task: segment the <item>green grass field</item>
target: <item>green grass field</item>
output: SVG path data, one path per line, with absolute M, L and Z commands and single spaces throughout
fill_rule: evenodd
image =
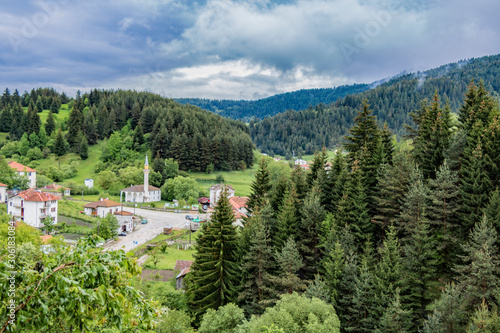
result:
M 252 168 L 249 168 L 243 171 L 215 172 L 211 174 L 201 173 L 191 173 L 190 176 L 195 179 L 203 190 L 208 194 L 208 190 L 211 185 L 217 184 L 216 178 L 220 175 L 224 178 L 224 183 L 232 186 L 235 190 L 235 196 L 249 196 L 251 192 L 251 188 L 250 187 L 253 180 L 256 172 L 258 168 L 258 164 L 254 164 Z

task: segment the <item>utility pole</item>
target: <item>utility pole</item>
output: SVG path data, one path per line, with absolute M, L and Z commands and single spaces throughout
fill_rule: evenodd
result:
M 83 202 L 83 198 L 84 188 L 82 185 L 81 190 L 82 188 L 82 200 Z

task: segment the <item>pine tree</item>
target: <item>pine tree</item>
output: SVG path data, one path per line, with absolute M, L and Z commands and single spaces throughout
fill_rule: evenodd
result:
M 463 265 L 456 267 L 456 272 L 460 274 L 459 280 L 460 284 L 464 291 L 464 297 L 469 310 L 485 302 L 490 306 L 495 304 L 495 299 L 500 292 L 500 261 L 496 244 L 498 235 L 495 229 L 485 216 L 471 230 L 468 243 L 461 246 L 464 254 L 461 258 Z
M 396 289 L 395 296 L 391 302 L 386 308 L 381 318 L 377 330 L 374 331 L 377 333 L 406 333 L 411 332 L 412 325 L 411 318 L 411 310 L 405 310 L 402 306 L 400 300 L 399 289 Z
M 354 294 L 356 287 L 356 281 L 358 273 L 358 265 L 357 256 L 351 251 L 346 254 L 346 256 L 343 271 L 339 282 L 338 291 L 338 298 L 335 303 L 335 309 L 341 322 L 341 332 L 347 332 L 346 328 L 351 327 L 358 319 L 357 314 L 352 311 L 353 306 Z
M 326 303 L 330 303 L 330 293 L 325 282 L 321 277 L 321 275 L 317 274 L 314 279 L 308 286 L 305 292 L 304 291 L 304 296 L 308 297 L 309 298 L 317 298 L 325 302 Z
M 320 203 L 319 193 L 314 187 L 305 199 L 301 211 L 302 220 L 299 225 L 298 230 L 300 237 L 298 240 L 298 245 L 299 251 L 304 260 L 304 268 L 301 270 L 300 275 L 304 280 L 313 280 L 315 275 L 317 275 L 319 271 L 319 265 L 322 258 L 319 246 L 320 239 L 321 224 L 326 216 L 323 208 Z
M 83 136 L 79 149 L 79 156 L 83 159 L 81 160 L 86 160 L 88 157 L 88 145 L 86 137 Z
M 11 111 L 9 106 L 4 106 L 4 107 L 0 114 L 0 132 L 10 132 L 13 119 Z
M 400 289 L 401 294 L 406 295 L 406 289 L 408 286 L 406 280 L 406 274 L 404 270 L 402 255 L 396 229 L 392 226 L 390 226 L 387 231 L 386 237 L 383 243 L 378 250 L 380 259 L 375 268 L 375 296 L 378 306 L 378 318 L 382 315 L 385 310 L 385 308 L 395 296 L 396 290 Z M 402 298 L 403 308 L 406 303 L 406 298 Z
M 478 86 L 475 86 L 473 82 L 471 82 L 463 104 L 459 111 L 459 120 L 468 135 L 473 130 L 473 126 L 479 121 L 485 126 L 489 123 L 490 117 L 494 107 L 494 101 L 485 88 L 483 82 L 480 82 Z
M 211 220 L 206 228 L 202 230 L 204 236 L 208 239 L 200 242 L 196 248 L 197 252 L 192 268 L 193 275 L 189 293 L 192 300 L 192 305 L 197 313 L 202 313 L 211 308 L 215 309 L 231 302 L 235 297 L 235 278 L 237 277 L 239 268 L 236 265 L 236 256 L 237 236 L 235 227 L 233 226 L 234 218 L 231 206 L 227 197 L 227 191 L 224 190 L 211 217 Z
M 275 253 L 275 259 L 280 268 L 279 272 L 279 276 L 274 279 L 276 284 L 281 287 L 283 292 L 290 294 L 295 291 L 302 291 L 306 289 L 306 284 L 302 281 L 298 275 L 298 272 L 304 265 L 302 258 L 300 255 L 295 242 L 290 236 L 280 251 Z
M 261 211 L 257 211 L 250 219 L 245 228 L 249 230 L 249 244 L 248 249 L 242 257 L 241 263 L 242 277 L 241 283 L 242 289 L 239 293 L 238 298 L 246 312 L 250 314 L 262 313 L 264 309 L 272 304 L 275 297 L 275 291 L 272 284 L 272 278 L 271 271 L 275 265 L 270 240 L 268 228 L 263 221 L 264 215 Z
M 373 332 L 377 325 L 377 307 L 375 303 L 375 298 L 374 277 L 370 267 L 369 266 L 369 258 L 364 258 L 360 264 L 358 273 L 355 279 L 353 301 L 351 312 L 357 320 L 352 323 L 350 327 L 345 327 L 346 331 L 363 332 Z
M 500 192 L 498 188 L 494 191 L 493 191 L 489 202 L 484 211 L 486 217 L 496 230 L 498 235 L 500 232 Z M 496 247 L 500 249 L 500 238 L 496 243 Z
M 412 311 L 412 320 L 414 324 L 414 328 L 421 327 L 423 320 L 427 314 L 426 307 L 438 297 L 439 286 L 437 273 L 438 271 L 438 252 L 436 248 L 437 244 L 435 237 L 430 231 L 429 224 L 426 218 L 422 217 L 418 222 L 411 234 L 406 246 L 404 248 L 404 265 L 407 276 L 408 293 L 407 305 Z
M 460 289 L 457 285 L 452 283 L 446 286 L 446 288 L 441 292 L 441 297 L 430 306 L 432 312 L 428 317 L 424 323 L 422 330 L 423 333 L 459 333 L 465 331 L 466 314 L 463 303 L 463 297 Z
M 145 141 L 141 123 L 139 122 L 136 126 L 134 132 L 133 140 L 133 144 L 134 150 L 139 151 L 140 151 Z M 159 153 L 165 149 L 166 151 L 166 147 L 161 147 L 155 146 L 154 148 L 157 153 Z M 166 140 L 160 140 L 156 139 L 158 140 L 158 145 L 163 145 L 167 143 L 165 142 L 161 142 Z M 166 137 L 166 129 L 164 134 L 163 132 L 161 135 Z M 166 156 L 166 152 L 164 155 Z
M 483 153 L 481 144 L 479 143 L 472 152 L 469 159 L 464 160 L 460 170 L 461 184 L 459 191 L 461 209 L 460 213 L 461 223 L 461 236 L 463 240 L 468 232 L 481 217 L 482 211 L 487 202 L 492 184 L 486 172 L 485 167 L 488 163 L 488 158 Z
M 427 224 L 427 214 L 429 202 L 429 190 L 425 184 L 421 173 L 417 166 L 417 168 L 413 169 L 410 176 L 411 181 L 409 185 L 408 191 L 405 196 L 402 203 L 402 211 L 396 225 L 403 241 L 406 242 L 412 233 L 417 227 L 420 222 L 425 221 Z
M 376 215 L 372 218 L 377 227 L 374 240 L 377 244 L 382 242 L 387 229 L 391 224 L 395 224 L 401 212 L 401 206 L 407 191 L 410 180 L 411 171 L 415 168 L 408 153 L 403 151 L 398 151 L 393 158 L 393 165 L 381 165 L 378 174 L 378 186 L 377 191 L 378 195 L 374 198 L 376 205 Z
M 341 243 L 337 240 L 334 246 L 330 250 L 325 257 L 323 262 L 324 272 L 327 287 L 329 291 L 332 302 L 335 306 L 337 304 L 340 297 L 339 292 L 339 286 L 343 272 L 345 264 L 345 253 Z
M 75 151 L 79 149 L 79 145 L 82 142 L 78 140 L 78 133 L 83 129 L 84 121 L 84 116 L 81 110 L 77 107 L 76 102 L 69 116 L 67 123 L 68 131 L 66 135 L 66 139 L 69 144 L 71 149 Z
M 486 128 L 486 132 L 484 137 L 485 145 L 485 154 L 491 159 L 492 163 L 489 168 L 486 169 L 492 182 L 492 187 L 500 187 L 500 125 L 500 121 L 499 116 L 494 116 L 488 127 Z
M 325 170 L 326 165 L 327 161 L 327 154 L 326 149 L 324 146 L 322 150 L 320 153 L 316 153 L 311 166 L 310 171 L 307 176 L 307 182 L 310 188 L 311 187 L 312 187 L 314 182 L 319 178 L 320 172 Z
M 247 209 L 250 214 L 262 205 L 263 201 L 268 194 L 271 188 L 270 179 L 270 173 L 267 167 L 267 163 L 263 157 L 260 162 L 258 171 L 256 172 L 255 177 L 251 185 L 251 193 L 249 198 L 247 201 Z
M 39 116 L 36 110 L 36 106 L 34 109 L 30 103 L 30 106 L 28 107 L 28 111 L 26 115 L 26 120 L 24 123 L 25 128 L 25 132 L 29 135 L 32 133 L 38 133 L 41 125 L 41 121 Z
M 451 269 L 454 259 L 454 254 L 456 249 L 458 221 L 457 222 L 458 202 L 458 177 L 457 173 L 450 170 L 446 160 L 437 172 L 436 179 L 429 180 L 431 192 L 430 193 L 431 204 L 429 210 L 429 218 L 431 222 L 431 228 L 437 237 L 437 250 L 439 251 L 440 261 L 439 271 L 447 275 L 451 274 Z
M 38 97 L 36 101 L 36 106 L 37 112 L 42 112 L 44 109 L 42 98 L 43 97 L 39 96 Z
M 54 144 L 53 151 L 57 156 L 63 156 L 66 152 L 66 142 L 62 134 L 62 132 L 60 128 L 56 136 Z
M 59 107 L 58 103 L 56 99 L 53 99 L 53 100 L 50 107 L 50 112 L 53 113 L 58 114 L 59 112 Z
M 277 221 L 276 231 L 273 238 L 273 245 L 277 250 L 281 250 L 289 238 L 296 239 L 298 236 L 298 225 L 299 221 L 298 212 L 299 208 L 298 199 L 295 192 L 293 188 L 285 195 L 284 200 L 278 216 Z
M 94 115 L 95 108 L 94 105 L 91 109 L 90 108 L 84 118 L 84 127 L 83 129 L 86 137 L 88 141 L 88 144 L 92 145 L 96 144 L 98 139 L 98 135 L 96 127 Z
M 54 114 L 50 111 L 46 120 L 45 127 L 46 132 L 49 137 L 55 129 L 55 121 L 53 115 Z

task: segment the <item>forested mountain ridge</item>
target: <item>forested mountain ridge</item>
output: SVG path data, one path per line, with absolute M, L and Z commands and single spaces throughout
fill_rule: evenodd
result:
M 244 168 L 253 163 L 253 145 L 249 135 L 248 127 L 240 121 L 228 119 L 191 105 L 184 105 L 152 93 L 117 90 L 93 90 L 82 95 L 78 92 L 77 96 L 70 100 L 64 93 L 60 94 L 52 89 L 46 88 L 33 89 L 30 93 L 26 92 L 21 96 L 16 89 L 12 95 L 7 87 L 0 100 L 0 132 L 7 132 L 9 141 L 0 144 L 2 154 L 9 158 L 16 154 L 25 164 L 53 153 L 62 156 L 69 152 L 78 154 L 85 159 L 88 146 L 96 144 L 98 140 L 109 139 L 101 158 L 104 164 L 101 169 L 114 166 L 128 160 L 136 154 L 145 154 L 149 149 L 154 157 L 176 159 L 181 170 L 205 171 L 209 165 L 211 170 L 234 170 Z M 67 103 L 68 115 L 58 117 L 60 106 Z M 42 123 L 40 116 L 43 110 L 47 120 Z
M 244 121 L 249 121 L 254 118 L 264 118 L 278 114 L 287 110 L 302 110 L 321 103 L 328 104 L 335 102 L 337 99 L 342 98 L 350 94 L 355 94 L 370 89 L 370 85 L 366 84 L 354 84 L 352 85 L 345 85 L 334 88 L 306 89 L 280 94 L 253 101 L 249 100 L 218 100 L 194 98 L 178 98 L 174 99 L 178 103 L 195 105 L 201 108 L 221 115 L 228 118 L 236 119 L 240 119 Z
M 493 98 L 498 99 L 498 94 L 500 90 L 500 55 L 495 55 L 449 64 L 423 72 L 407 74 L 394 78 L 374 88 L 361 93 L 347 96 L 325 107 L 321 105 L 298 112 L 290 111 L 259 121 L 251 122 L 250 129 L 253 141 L 262 151 L 270 154 L 291 155 L 293 151 L 301 153 L 310 154 L 318 150 L 323 146 L 330 147 L 341 144 L 348 129 L 352 126 L 355 116 L 360 109 L 364 101 L 367 101 L 380 124 L 387 122 L 388 129 L 398 136 L 406 134 L 404 124 L 412 124 L 410 113 L 418 109 L 423 99 L 431 100 L 436 90 L 440 100 L 449 104 L 452 113 L 456 113 L 462 102 L 467 88 L 472 81 L 478 82 L 483 80 L 485 89 L 490 92 Z

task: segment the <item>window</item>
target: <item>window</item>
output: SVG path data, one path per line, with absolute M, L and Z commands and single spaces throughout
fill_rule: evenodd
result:
M 51 212 L 55 212 L 56 211 L 55 207 L 53 208 L 51 208 Z

